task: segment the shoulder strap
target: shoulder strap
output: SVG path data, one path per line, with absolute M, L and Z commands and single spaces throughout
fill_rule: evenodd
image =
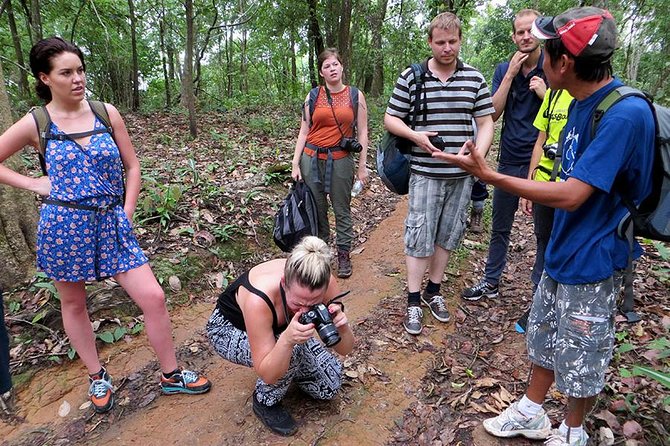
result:
M 314 112 L 317 99 L 320 92 L 321 87 L 319 86 L 318 86 L 310 90 L 309 95 L 308 101 L 309 119 L 309 126 L 311 129 L 312 123 L 313 125 L 312 117 Z
M 88 101 L 92 111 L 95 115 L 107 129 L 107 130 L 113 138 L 113 129 L 109 115 L 106 107 L 104 102 L 92 100 Z
M 414 63 L 410 65 L 413 71 L 415 84 L 415 92 L 413 100 L 414 107 L 413 108 L 413 112 L 411 120 L 411 128 L 414 129 L 416 125 L 417 118 L 418 112 L 418 108 L 423 105 L 424 113 L 424 119 L 426 112 L 426 104 L 425 91 L 424 94 L 424 99 L 423 103 L 424 104 L 420 104 L 420 98 L 423 88 L 424 75 L 427 70 L 427 63 L 417 64 L 419 63 Z
M 350 99 L 353 111 L 353 118 L 352 127 L 354 131 L 354 135 L 355 137 L 357 126 L 358 109 L 359 101 L 359 89 L 353 86 L 349 86 L 350 94 Z
M 38 150 L 40 153 L 44 153 L 46 147 L 47 139 L 49 138 L 45 138 L 46 133 L 49 128 L 51 123 L 51 119 L 45 106 L 41 106 L 37 107 L 33 107 L 29 110 L 35 121 L 38 133 L 39 141 L 39 145 Z
M 559 98 L 563 90 L 562 89 L 556 90 L 551 89 L 547 106 L 548 117 L 547 115 L 547 126 L 545 132 L 548 138 L 549 134 L 552 115 Z
M 43 175 L 47 175 L 46 163 L 45 160 L 44 155 L 48 139 L 47 133 L 51 124 L 51 119 L 45 106 L 41 106 L 37 107 L 33 107 L 29 110 L 35 121 L 37 129 L 39 142 L 38 155 L 40 165 Z
M 651 104 L 649 98 L 641 91 L 631 87 L 623 85 L 609 92 L 605 98 L 603 98 L 597 106 L 592 116 L 591 123 L 591 139 L 593 139 L 604 114 L 614 105 L 623 99 L 632 96 L 637 96 L 644 99 Z

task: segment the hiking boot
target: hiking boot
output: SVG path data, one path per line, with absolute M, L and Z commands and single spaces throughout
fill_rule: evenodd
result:
M 14 415 L 16 407 L 15 406 L 15 402 L 14 393 L 12 389 L 11 389 L 6 392 L 0 395 L 0 415 L 5 415 L 9 416 Z
M 188 370 L 182 370 L 174 374 L 170 378 L 166 378 L 161 372 L 161 380 L 160 384 L 162 392 L 168 395 L 181 393 L 192 394 L 202 394 L 208 392 L 211 387 L 211 382 L 204 376 L 196 372 Z
M 518 409 L 518 402 L 515 402 L 496 417 L 490 418 L 483 421 L 483 427 L 489 433 L 497 437 L 514 437 L 520 435 L 530 439 L 542 440 L 548 438 L 552 433 L 550 420 L 542 408 L 535 417 L 531 418 L 524 416 Z
M 579 438 L 569 443 L 567 439 L 567 434 L 561 434 L 558 429 L 553 429 L 549 437 L 543 445 L 550 446 L 586 446 L 588 443 L 589 437 L 583 429 Z
M 112 408 L 114 401 L 114 390 L 111 377 L 104 367 L 102 368 L 102 372 L 89 377 L 90 384 L 88 394 L 94 409 L 96 413 L 103 413 L 108 411 Z
M 295 421 L 288 411 L 284 409 L 281 403 L 279 402 L 271 406 L 264 405 L 258 400 L 255 392 L 254 391 L 253 400 L 253 411 L 266 427 L 278 434 L 284 436 L 291 436 L 296 432 L 298 427 Z
M 422 322 L 423 312 L 420 306 L 408 306 L 406 315 L 403 321 L 403 326 L 408 333 L 414 335 L 419 335 L 422 331 Z
M 492 285 L 485 281 L 481 281 L 481 282 L 471 287 L 464 289 L 462 293 L 462 297 L 467 300 L 474 301 L 478 301 L 483 297 L 492 298 L 496 298 L 499 296 L 498 285 Z
M 349 278 L 352 274 L 352 266 L 350 258 L 350 253 L 348 250 L 338 249 L 338 255 L 337 259 L 338 267 L 337 278 Z
M 473 207 L 471 210 L 470 219 L 470 231 L 473 233 L 481 233 L 483 230 L 482 219 L 483 213 L 483 209 L 477 209 Z
M 444 302 L 444 298 L 438 293 L 438 294 L 429 295 L 425 290 L 422 295 L 421 299 L 424 304 L 428 306 L 432 314 L 438 321 L 443 322 L 448 322 L 450 318 L 449 313 Z

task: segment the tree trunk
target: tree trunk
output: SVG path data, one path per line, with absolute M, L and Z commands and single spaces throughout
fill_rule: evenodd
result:
M 36 239 L 35 234 L 37 223 L 37 213 L 34 196 L 29 192 L 5 186 L 0 186 L 0 258 L 3 264 L 0 270 L 0 288 L 10 289 L 15 287 L 32 276 L 34 272 Z M 9 100 L 5 88 L 5 82 L 1 62 L 0 64 L 0 132 L 4 132 L 12 124 Z M 21 171 L 21 163 L 17 155 L 6 160 L 4 164 L 8 167 L 17 171 Z
M 168 72 L 167 53 L 165 43 L 165 19 L 163 16 L 160 21 L 159 30 L 159 41 L 161 53 L 161 59 L 164 79 L 165 91 L 165 108 L 169 109 L 171 102 L 171 85 L 170 78 Z
M 290 49 L 291 79 L 291 90 L 294 97 L 297 92 L 297 83 L 298 79 L 297 74 L 296 47 L 295 33 L 291 30 L 290 41 Z
M 382 46 L 382 27 L 385 17 L 387 6 L 387 0 L 379 0 L 376 10 L 371 19 L 371 31 L 372 35 L 371 39 L 372 61 L 372 82 L 370 92 L 371 97 L 378 97 L 383 94 L 384 84 L 384 62 Z
M 313 49 L 313 54 L 314 58 L 310 57 L 310 72 L 312 75 L 313 69 L 313 63 L 318 60 L 318 56 L 324 49 L 324 43 L 318 20 L 317 7 L 318 0 L 308 0 L 309 15 L 308 38 L 310 45 Z M 318 77 L 311 75 L 312 85 L 314 87 L 318 85 Z
M 22 97 L 29 97 L 29 92 L 28 81 L 26 72 L 23 68 L 25 65 L 23 57 L 23 50 L 22 50 L 20 37 L 18 33 L 15 19 L 11 2 L 11 0 L 6 0 L 6 7 L 10 31 L 16 56 L 17 64 L 20 66 L 19 71 L 19 76 L 18 80 L 19 90 Z
M 192 138 L 197 138 L 197 127 L 195 105 L 195 99 L 193 85 L 193 63 L 194 41 L 194 13 L 192 0 L 185 0 L 186 26 L 187 26 L 185 55 L 182 82 L 182 97 L 188 110 L 189 120 L 189 131 Z
M 345 77 L 346 79 L 348 74 L 350 77 L 353 72 L 350 68 L 350 59 L 351 61 L 350 52 L 350 32 L 351 24 L 352 4 L 352 0 L 342 0 L 341 13 L 339 23 L 338 44 L 338 48 L 345 71 Z
M 43 39 L 39 0 L 30 0 L 31 14 L 30 21 L 32 33 L 33 45 L 39 41 Z
M 140 105 L 139 90 L 139 67 L 137 49 L 137 42 L 136 35 L 137 21 L 135 13 L 133 0 L 128 0 L 129 13 L 130 19 L 131 45 L 132 57 L 132 82 L 133 86 L 132 91 L 132 98 L 131 107 L 133 111 L 137 111 Z

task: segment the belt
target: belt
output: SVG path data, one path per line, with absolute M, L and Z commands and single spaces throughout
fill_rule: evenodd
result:
M 304 148 L 313 150 L 312 154 L 306 152 L 308 156 L 312 156 L 311 165 L 312 177 L 314 178 L 314 182 L 324 193 L 329 194 L 330 192 L 332 180 L 333 160 L 332 152 L 341 151 L 343 150 L 339 147 L 320 147 L 307 142 Z M 321 153 L 327 153 L 325 169 L 325 176 L 322 182 L 318 167 L 318 155 Z

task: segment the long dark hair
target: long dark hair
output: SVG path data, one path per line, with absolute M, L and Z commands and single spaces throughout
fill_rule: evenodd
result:
M 51 37 L 39 41 L 31 48 L 29 57 L 31 70 L 36 80 L 35 90 L 39 98 L 48 103 L 52 100 L 52 95 L 49 87 L 40 80 L 39 73 L 49 74 L 52 69 L 52 58 L 66 52 L 72 53 L 78 56 L 85 72 L 86 68 L 83 53 L 77 46 L 59 37 Z

